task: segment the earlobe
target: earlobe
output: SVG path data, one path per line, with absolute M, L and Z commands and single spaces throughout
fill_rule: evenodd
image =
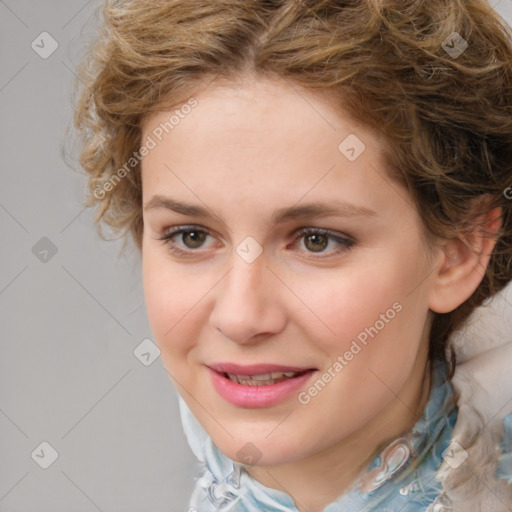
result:
M 439 265 L 437 270 L 429 304 L 431 310 L 438 313 L 450 313 L 470 297 L 479 285 L 483 278 L 492 252 L 496 243 L 496 235 L 501 225 L 501 208 L 496 208 L 475 219 L 475 228 L 465 236 L 449 241 L 443 246 Z

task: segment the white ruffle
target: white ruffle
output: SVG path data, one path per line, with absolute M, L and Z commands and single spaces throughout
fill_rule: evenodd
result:
M 512 486 L 496 476 L 497 463 L 501 454 L 500 441 L 504 431 L 502 421 L 505 416 L 512 412 L 512 310 L 512 288 L 510 286 L 484 306 L 477 309 L 462 329 L 453 335 L 451 341 L 457 354 L 457 363 L 452 383 L 459 396 L 457 403 L 459 410 L 457 419 L 452 435 L 452 443 L 457 442 L 467 453 L 467 460 L 457 466 L 444 461 L 437 472 L 437 476 L 444 489 L 443 495 L 451 507 L 439 507 L 438 511 L 449 510 L 455 512 L 506 512 L 512 510 Z

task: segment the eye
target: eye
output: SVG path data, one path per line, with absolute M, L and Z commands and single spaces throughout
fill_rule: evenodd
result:
M 344 235 L 334 233 L 322 228 L 302 228 L 294 234 L 294 241 L 304 239 L 304 246 L 309 253 L 325 253 L 329 256 L 338 254 L 349 250 L 354 245 L 355 241 L 351 238 Z M 330 251 L 325 251 L 331 241 L 338 245 L 338 247 Z M 320 256 L 323 258 L 327 256 Z
M 319 257 L 323 258 L 338 254 L 349 250 L 356 243 L 353 239 L 345 235 L 334 233 L 328 230 L 320 228 L 302 228 L 294 233 L 291 248 L 301 244 L 296 243 L 303 238 L 305 251 L 310 254 L 320 253 L 328 255 Z M 208 236 L 210 236 L 209 232 L 196 226 L 180 226 L 166 231 L 157 239 L 163 241 L 169 250 L 180 256 L 187 257 L 193 257 L 196 249 L 200 249 L 204 244 Z M 326 250 L 331 242 L 338 246 L 328 252 Z M 180 235 L 182 247 L 179 246 L 175 240 Z
M 195 226 L 182 226 L 164 232 L 158 239 L 164 242 L 171 251 L 182 256 L 189 256 L 189 253 L 196 249 L 200 248 L 203 244 L 207 236 L 210 236 L 208 232 Z M 185 246 L 185 248 L 179 248 L 174 240 L 180 233 L 182 242 Z

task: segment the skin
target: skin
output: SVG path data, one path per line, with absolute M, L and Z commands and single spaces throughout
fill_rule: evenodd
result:
M 143 276 L 148 318 L 165 367 L 177 389 L 218 448 L 229 458 L 242 462 L 238 453 L 249 441 L 258 448 L 261 458 L 246 470 L 262 484 L 289 493 L 300 511 L 319 512 L 351 486 L 384 442 L 410 429 L 422 414 L 431 387 L 427 363 L 428 335 L 433 311 L 448 311 L 465 300 L 478 284 L 487 259 L 473 259 L 463 244 L 452 243 L 428 249 L 422 235 L 419 215 L 405 189 L 388 177 L 381 156 L 381 141 L 372 131 L 336 113 L 319 97 L 277 81 L 250 80 L 236 86 L 214 83 L 194 96 L 199 103 L 142 161 L 143 206 L 157 194 L 207 208 L 216 214 L 210 219 L 186 215 L 161 208 L 143 209 L 144 229 L 142 248 Z M 214 391 L 206 364 L 225 361 L 241 364 L 271 363 L 318 368 L 314 381 L 348 350 L 356 336 L 371 326 L 397 301 L 402 308 L 308 404 L 301 404 L 295 395 L 280 404 L 263 408 L 243 408 L 232 405 Z M 273 227 L 269 219 L 277 208 L 310 202 L 330 202 L 339 200 L 375 211 L 371 216 L 335 216 L 292 219 Z M 190 254 L 187 258 L 171 252 L 172 242 L 157 239 L 171 227 L 191 225 L 208 233 L 202 245 L 179 233 L 173 243 Z M 313 241 L 310 234 L 294 239 L 294 233 L 301 227 L 323 228 L 355 240 L 350 249 L 330 238 Z M 352 163 L 337 148 L 350 133 L 356 135 L 367 147 Z M 249 235 L 263 248 L 262 254 L 249 264 L 236 253 L 237 246 Z M 142 124 L 142 141 L 170 116 L 171 110 L 150 115 Z

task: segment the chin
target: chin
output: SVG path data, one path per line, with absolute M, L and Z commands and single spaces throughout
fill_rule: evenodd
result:
M 268 439 L 254 439 L 250 440 L 247 435 L 234 440 L 230 438 L 225 440 L 225 443 L 215 444 L 224 455 L 232 460 L 246 465 L 257 466 L 276 466 L 294 462 L 306 456 L 296 449 L 304 443 L 295 443 L 288 438 L 286 444 L 282 443 L 282 438 Z

